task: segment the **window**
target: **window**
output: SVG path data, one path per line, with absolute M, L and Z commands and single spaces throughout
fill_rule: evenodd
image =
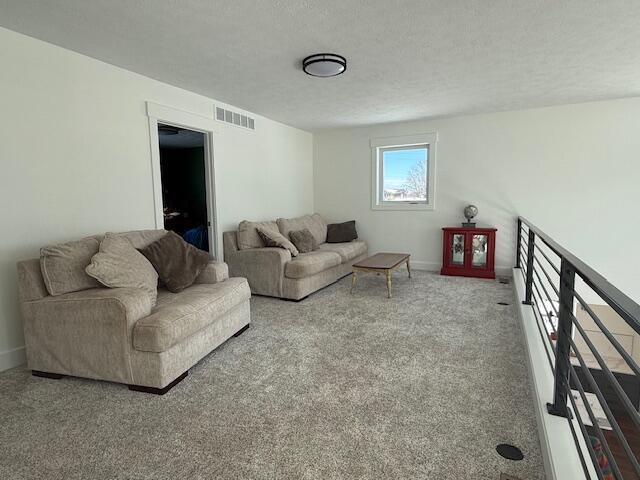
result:
M 433 210 L 435 195 L 435 134 L 425 134 L 410 136 L 371 140 L 373 168 L 372 197 L 372 210 Z

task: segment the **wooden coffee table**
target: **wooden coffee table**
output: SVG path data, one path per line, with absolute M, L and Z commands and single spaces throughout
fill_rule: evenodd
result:
M 374 273 L 378 275 L 385 274 L 386 280 L 388 298 L 391 298 L 391 274 L 393 270 L 406 263 L 409 278 L 411 278 L 410 259 L 410 254 L 398 253 L 378 253 L 358 262 L 352 266 L 353 270 L 352 278 L 351 293 L 353 293 L 357 283 L 357 276 L 358 272 L 365 272 Z

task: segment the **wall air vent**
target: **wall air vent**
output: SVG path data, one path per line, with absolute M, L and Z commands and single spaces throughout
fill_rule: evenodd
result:
M 216 107 L 216 119 L 219 121 L 234 125 L 239 127 L 248 129 L 255 130 L 255 121 L 252 117 L 220 107 Z

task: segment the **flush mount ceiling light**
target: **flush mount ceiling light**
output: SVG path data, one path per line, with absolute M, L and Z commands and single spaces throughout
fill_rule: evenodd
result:
M 304 72 L 311 76 L 322 77 L 330 77 L 339 75 L 346 71 L 347 63 L 345 58 L 341 55 L 326 53 L 311 55 L 305 58 L 302 63 Z

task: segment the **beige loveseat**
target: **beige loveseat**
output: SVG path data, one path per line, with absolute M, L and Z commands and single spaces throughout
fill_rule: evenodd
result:
M 247 278 L 253 294 L 277 297 L 294 300 L 299 300 L 351 273 L 353 264 L 367 256 L 367 244 L 360 240 L 343 243 L 326 243 L 327 235 L 327 223 L 320 215 L 316 214 L 289 219 L 280 218 L 275 221 L 242 225 L 244 232 L 232 231 L 223 233 L 224 259 L 229 266 L 230 274 Z M 289 239 L 289 232 L 306 228 L 313 234 L 319 246 L 317 250 L 307 253 L 301 253 L 294 258 L 287 249 L 259 245 L 260 237 L 252 230 L 258 225 L 278 229 L 281 234 Z M 245 238 L 238 239 L 239 234 Z
M 149 311 L 148 297 L 137 288 L 93 288 L 52 296 L 45 285 L 39 259 L 18 262 L 19 295 L 23 317 L 28 366 L 35 375 L 56 378 L 67 375 L 118 382 L 130 385 L 130 389 L 162 394 L 186 376 L 189 368 L 230 337 L 241 333 L 250 323 L 250 290 L 245 278 L 229 278 L 226 263 L 212 261 L 199 275 L 193 285 L 178 293 L 172 293 L 163 288 L 158 289 L 157 304 Z M 124 232 L 135 248 L 142 248 L 167 233 L 163 230 Z

